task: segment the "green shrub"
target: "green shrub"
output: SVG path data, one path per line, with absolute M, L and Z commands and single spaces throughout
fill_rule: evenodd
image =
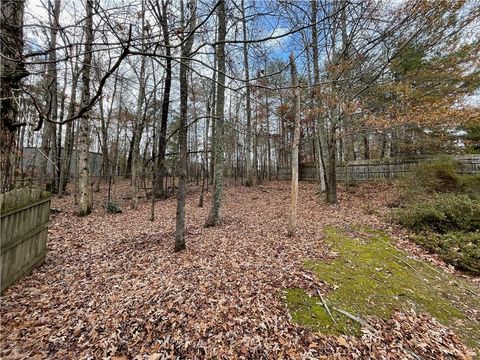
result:
M 400 192 L 402 202 L 410 202 L 430 196 L 436 193 L 452 193 L 465 194 L 471 197 L 480 198 L 480 175 L 460 175 L 460 163 L 451 157 L 445 156 L 437 158 L 430 162 L 423 162 L 409 175 L 399 180 L 397 185 Z
M 423 163 L 409 176 L 399 181 L 399 198 L 397 204 L 401 207 L 393 213 L 394 220 L 402 225 L 415 231 L 414 240 L 429 250 L 438 254 L 446 261 L 462 269 L 476 273 L 480 273 L 480 175 L 459 175 L 460 165 L 450 157 L 440 157 L 431 162 Z
M 395 220 L 402 225 L 416 231 L 427 230 L 431 230 L 439 232 L 443 234 L 452 231 L 473 231 L 480 230 L 480 202 L 472 199 L 468 195 L 445 194 L 437 194 L 432 199 L 411 204 L 408 204 L 394 213 Z
M 449 156 L 440 157 L 428 162 L 423 162 L 408 175 L 397 182 L 397 186 L 399 195 L 399 202 L 405 204 L 418 202 L 427 200 L 433 195 L 439 193 L 462 193 L 462 188 L 470 186 L 463 184 L 463 177 L 458 173 L 459 169 L 459 163 Z
M 460 190 L 461 186 L 461 177 L 458 172 L 459 170 L 459 163 L 452 158 L 447 156 L 437 158 L 430 162 L 422 162 L 419 166 L 412 174 L 410 180 L 411 184 L 427 192 L 435 192 L 439 193 L 450 192 L 454 192 Z
M 418 231 L 430 228 L 433 229 L 439 224 L 441 224 L 445 219 L 444 214 L 435 208 L 432 204 L 426 203 L 417 203 L 398 210 L 394 213 L 394 217 L 397 222 L 403 226 Z
M 465 194 L 466 194 L 473 199 L 480 200 L 480 175 L 464 175 L 460 177 L 461 185 L 461 192 Z
M 438 254 L 447 262 L 457 267 L 471 272 L 476 274 L 480 274 L 480 232 L 449 232 L 445 234 L 424 233 L 413 237 L 414 241 L 424 246 L 429 250 Z
M 450 157 L 442 157 L 436 159 L 432 162 L 422 164 L 416 173 L 416 178 L 423 182 L 423 187 L 429 191 L 444 192 L 455 191 L 459 189 L 460 177 L 459 172 L 459 163 Z
M 444 214 L 445 219 L 439 228 L 440 232 L 447 232 L 451 230 L 472 231 L 480 230 L 480 202 L 473 200 L 467 195 L 442 194 L 437 196 L 434 201 L 434 206 L 436 206 L 438 210 Z
M 119 205 L 112 201 L 108 201 L 105 207 L 106 211 L 109 213 L 115 214 L 118 213 L 122 213 L 122 209 L 119 206 Z

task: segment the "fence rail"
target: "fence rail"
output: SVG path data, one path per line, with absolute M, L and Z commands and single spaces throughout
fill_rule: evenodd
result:
M 21 188 L 0 195 L 0 216 L 1 220 L 0 235 L 0 255 L 1 283 L 0 287 L 2 292 L 7 287 L 39 265 L 44 261 L 47 249 L 46 245 L 47 239 L 51 197 L 49 193 L 38 189 Z
M 398 159 L 369 160 L 354 161 L 336 166 L 336 175 L 338 181 L 365 181 L 383 179 L 392 179 L 406 175 L 421 163 L 431 161 L 433 158 L 403 159 Z M 454 157 L 460 164 L 460 168 L 459 172 L 463 174 L 480 174 L 480 155 L 460 155 Z M 299 171 L 299 180 L 304 181 L 316 181 L 318 178 L 318 170 L 316 164 L 301 164 Z M 286 167 L 281 167 L 278 174 L 280 180 L 287 180 L 291 178 L 291 169 Z

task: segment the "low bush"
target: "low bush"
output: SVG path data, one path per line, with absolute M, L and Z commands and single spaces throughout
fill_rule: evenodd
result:
M 460 177 L 461 188 L 461 192 L 467 195 L 471 198 L 475 200 L 480 201 L 480 175 L 464 175 Z
M 438 193 L 453 192 L 460 190 L 461 186 L 461 177 L 459 174 L 459 163 L 450 157 L 439 157 L 430 162 L 423 162 L 413 173 L 410 181 L 415 187 L 427 192 L 434 192 Z
M 444 194 L 436 197 L 434 201 L 434 206 L 436 206 L 438 210 L 444 214 L 445 220 L 439 225 L 439 231 L 443 233 L 453 230 L 468 231 L 475 231 L 480 230 L 480 202 L 473 200 L 467 195 L 462 195 Z
M 393 212 L 394 220 L 402 225 L 415 231 L 414 240 L 429 250 L 438 254 L 446 261 L 459 268 L 475 273 L 480 273 L 480 176 L 470 175 L 461 175 L 459 164 L 451 158 L 441 157 L 429 163 L 422 164 L 409 176 L 399 182 L 400 195 L 397 203 L 400 207 Z
M 413 237 L 414 241 L 420 244 L 429 250 L 440 255 L 447 262 L 461 269 L 466 270 L 475 274 L 480 274 L 480 232 L 449 232 L 445 234 L 437 234 L 430 232 L 419 234 Z
M 475 193 L 480 194 L 480 189 L 475 186 L 480 185 L 480 181 L 477 180 L 478 176 L 464 176 L 459 173 L 460 167 L 460 163 L 448 156 L 443 156 L 428 162 L 423 162 L 409 175 L 399 180 L 397 184 L 400 196 L 400 202 L 405 203 L 411 203 L 427 199 L 434 194 L 441 193 L 466 193 L 474 195 Z
M 438 194 L 428 200 L 405 205 L 404 207 L 394 212 L 394 216 L 397 222 L 404 226 L 416 231 L 431 230 L 444 234 L 450 231 L 473 231 L 480 230 L 480 202 L 472 199 L 467 195 L 445 194 Z
M 105 206 L 106 211 L 109 213 L 115 214 L 118 213 L 122 213 L 122 209 L 119 206 L 119 205 L 112 201 L 108 201 L 106 205 Z
M 444 214 L 435 208 L 432 204 L 426 203 L 419 203 L 410 205 L 404 208 L 399 209 L 394 212 L 394 219 L 400 224 L 405 227 L 409 228 L 413 230 L 419 231 L 427 229 L 435 229 L 436 226 L 441 223 L 445 220 Z

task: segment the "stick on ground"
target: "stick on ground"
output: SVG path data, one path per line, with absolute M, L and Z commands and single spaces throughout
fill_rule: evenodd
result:
M 332 307 L 334 310 L 342 314 L 355 321 L 368 328 L 369 330 L 374 331 L 374 328 L 370 325 L 364 320 L 344 310 L 336 308 L 337 307 Z

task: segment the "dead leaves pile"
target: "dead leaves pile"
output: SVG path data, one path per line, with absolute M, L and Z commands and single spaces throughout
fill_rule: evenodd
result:
M 41 358 L 192 359 L 214 358 L 273 359 L 363 358 L 436 359 L 452 357 L 465 358 L 469 352 L 453 334 L 429 317 L 397 313 L 387 321 L 370 319 L 375 331 L 366 330 L 360 338 L 324 336 L 291 323 L 283 299 L 283 289 L 301 288 L 312 294 L 329 292 L 328 287 L 303 267 L 305 259 L 319 260 L 335 256 L 322 244 L 323 227 L 327 225 L 344 226 L 359 224 L 380 228 L 385 225 L 380 218 L 362 209 L 365 199 L 378 208 L 386 205 L 389 195 L 388 189 L 364 185 L 353 193 L 341 192 L 340 206 L 328 206 L 318 202 L 313 184 L 301 184 L 299 204 L 298 232 L 295 238 L 286 238 L 289 197 L 288 183 L 269 183 L 255 188 L 227 188 L 223 211 L 224 221 L 221 227 L 203 229 L 209 207 L 197 208 L 198 195 L 190 193 L 187 202 L 187 250 L 178 254 L 172 253 L 176 203 L 174 199 L 156 202 L 156 221 L 149 221 L 150 205 L 144 202 L 137 211 L 129 210 L 127 201 L 119 200 L 125 212 L 115 215 L 107 214 L 101 207 L 105 194 L 97 194 L 97 209 L 89 217 L 79 218 L 74 215 L 73 198 L 56 199 L 53 206 L 63 211 L 51 217 L 49 249 L 46 263 L 5 292 L 2 298 L 1 357 L 5 359 Z M 114 191 L 116 201 L 129 193 L 128 185 L 120 184 Z

